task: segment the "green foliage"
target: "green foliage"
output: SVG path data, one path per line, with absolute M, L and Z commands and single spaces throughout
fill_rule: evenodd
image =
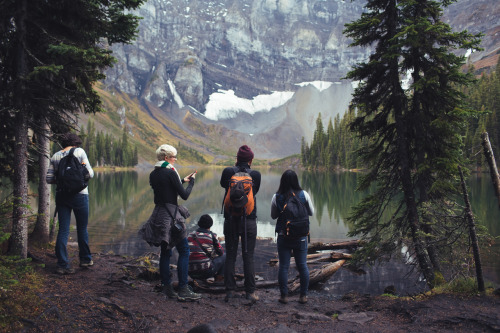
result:
M 114 138 L 110 133 L 96 132 L 93 122 L 89 119 L 86 130 L 82 125 L 80 136 L 83 142 L 82 146 L 85 150 L 92 165 L 99 166 L 119 166 L 128 167 L 137 165 L 138 161 L 138 154 L 137 147 L 129 144 L 127 129 L 126 125 L 123 127 L 122 138 L 118 139 Z
M 184 145 L 179 141 L 178 144 L 177 149 L 181 154 L 182 155 L 178 157 L 189 161 L 196 162 L 203 164 L 208 164 L 208 163 L 202 154 L 200 154 L 197 150 Z
M 500 161 L 500 57 L 494 72 L 490 74 L 483 74 L 479 80 L 472 86 L 463 90 L 467 97 L 467 102 L 470 109 L 478 111 L 477 116 L 470 121 L 465 132 L 465 154 L 471 160 L 473 168 L 481 168 L 487 167 L 481 145 L 481 134 L 487 131 L 492 148 L 498 165 Z
M 443 284 L 437 287 L 433 291 L 436 293 L 456 293 L 464 295 L 477 295 L 479 292 L 476 278 L 470 277 L 465 278 L 459 278 L 455 279 L 448 283 Z M 491 283 L 487 283 L 486 289 L 490 288 L 493 286 Z
M 360 182 L 359 189 L 366 189 L 375 184 L 376 189 L 355 207 L 349 221 L 355 225 L 349 235 L 360 235 L 368 241 L 362 252 L 370 257 L 396 253 L 403 244 L 409 247 L 430 287 L 434 282 L 434 270 L 439 270 L 439 256 L 452 247 L 454 242 L 463 235 L 463 223 L 457 224 L 461 212 L 454 203 L 457 185 L 457 167 L 464 164 L 462 138 L 459 133 L 463 133 L 469 113 L 464 111 L 464 94 L 458 89 L 471 84 L 471 76 L 461 71 L 464 59 L 451 51 L 460 48 L 478 48 L 479 36 L 461 32 L 452 32 L 450 27 L 441 21 L 442 7 L 449 3 L 430 0 L 415 1 L 369 0 L 366 5 L 368 9 L 359 20 L 346 25 L 345 34 L 354 39 L 353 46 L 373 45 L 376 49 L 367 62 L 358 64 L 347 74 L 347 78 L 361 82 L 355 90 L 352 102 L 358 112 L 350 123 L 350 129 L 364 141 L 359 153 L 362 160 L 370 169 Z M 402 77 L 411 74 L 411 84 L 407 87 L 402 84 Z
M 316 123 L 316 128 L 312 142 L 308 146 L 303 137 L 301 143 L 301 159 L 303 166 L 313 169 L 322 169 L 333 170 L 341 168 L 345 168 L 350 169 L 364 167 L 358 159 L 357 150 L 362 146 L 363 141 L 356 137 L 353 133 L 349 131 L 349 125 L 355 116 L 354 108 L 350 108 L 341 120 L 338 114 L 333 124 L 330 119 L 325 133 L 321 118 L 321 114 L 319 114 Z
M 0 289 L 6 290 L 19 283 L 20 278 L 26 274 L 32 272 L 32 267 L 28 264 L 31 262 L 31 258 L 24 259 L 14 256 L 5 256 L 1 255 L 0 258 Z

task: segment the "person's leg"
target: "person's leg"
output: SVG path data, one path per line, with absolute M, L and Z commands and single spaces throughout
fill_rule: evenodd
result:
M 89 196 L 85 194 L 76 194 L 72 201 L 72 206 L 76 221 L 77 229 L 77 237 L 79 249 L 79 254 L 80 264 L 86 265 L 91 264 L 92 258 L 89 246 L 89 240 L 87 228 L 88 223 L 89 211 Z
M 161 282 L 163 286 L 167 286 L 171 285 L 170 264 L 170 258 L 172 254 L 172 250 L 167 248 L 167 243 L 163 242 L 161 244 L 161 248 L 159 266 Z
M 177 273 L 178 273 L 179 289 L 183 288 L 188 282 L 188 270 L 190 250 L 187 238 L 182 239 L 176 246 L 178 252 Z
M 278 279 L 280 291 L 281 295 L 286 297 L 288 293 L 288 273 L 290 265 L 291 249 L 285 246 L 285 242 L 283 236 L 278 236 L 277 245 L 279 262 Z
M 300 302 L 304 304 L 307 300 L 306 296 L 308 295 L 309 278 L 309 271 L 307 265 L 307 248 L 308 246 L 307 241 L 307 237 L 302 237 L 298 246 L 294 248 L 294 255 L 296 263 L 296 266 L 299 272 L 300 280 Z
M 56 208 L 57 210 L 59 227 L 56 242 L 55 248 L 55 252 L 57 259 L 57 267 L 65 269 L 70 267 L 67 250 L 67 243 L 69 235 L 70 228 L 71 212 L 71 208 L 60 196 L 60 194 L 56 194 Z
M 213 266 L 213 271 L 214 275 L 223 275 L 224 273 L 225 262 L 226 258 L 226 254 L 225 253 L 221 256 L 219 256 L 215 258 L 212 260 Z
M 254 257 L 254 251 L 256 243 L 257 232 L 256 221 L 255 219 L 247 219 L 246 237 L 243 233 L 241 236 L 242 240 L 242 253 L 244 273 L 244 277 L 245 279 L 244 284 L 247 295 L 254 294 L 256 287 L 255 280 Z
M 177 270 L 179 283 L 178 294 L 178 301 L 194 301 L 199 299 L 202 297 L 201 294 L 194 293 L 188 284 L 188 276 L 189 254 L 190 254 L 189 245 L 187 238 L 183 238 L 176 246 L 179 255 L 178 260 Z
M 224 221 L 224 229 L 226 252 L 226 256 L 224 272 L 224 279 L 226 291 L 233 291 L 236 289 L 235 270 L 235 265 L 236 259 L 239 240 L 239 235 L 237 231 L 237 224 L 229 218 Z

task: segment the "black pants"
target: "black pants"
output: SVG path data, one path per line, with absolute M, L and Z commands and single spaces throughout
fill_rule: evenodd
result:
M 257 228 L 256 219 L 246 219 L 246 229 L 245 224 L 241 217 L 226 218 L 224 224 L 224 230 L 226 250 L 226 257 L 224 278 L 225 280 L 225 287 L 228 292 L 236 289 L 235 270 L 235 266 L 239 241 L 241 236 L 242 248 L 242 253 L 244 276 L 244 285 L 246 293 L 253 293 L 255 290 L 255 279 L 254 256 L 254 252 L 257 234 Z

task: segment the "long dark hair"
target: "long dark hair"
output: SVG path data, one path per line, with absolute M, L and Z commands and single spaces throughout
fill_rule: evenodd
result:
M 295 192 L 301 191 L 302 189 L 299 184 L 298 178 L 296 172 L 290 169 L 285 171 L 282 175 L 277 193 L 280 194 L 284 195 L 293 190 Z

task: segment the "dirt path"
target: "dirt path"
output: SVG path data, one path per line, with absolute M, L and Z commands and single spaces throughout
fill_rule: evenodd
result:
M 94 255 L 95 266 L 87 269 L 78 268 L 76 274 L 62 276 L 55 274 L 55 258 L 51 253 L 37 252 L 33 254 L 46 264 L 40 271 L 46 278 L 45 288 L 41 294 L 45 308 L 42 315 L 33 318 L 28 312 L 22 320 L 30 332 L 185 332 L 200 324 L 208 324 L 213 330 L 200 330 L 199 332 L 353 332 L 500 332 L 500 298 L 480 296 L 466 298 L 450 295 L 440 295 L 412 301 L 382 297 L 366 297 L 358 295 L 345 295 L 342 300 L 332 300 L 325 297 L 311 297 L 306 305 L 298 304 L 298 296 L 292 296 L 288 304 L 284 305 L 277 302 L 279 294 L 277 288 L 257 290 L 261 300 L 252 306 L 244 297 L 225 302 L 224 295 L 203 293 L 203 298 L 198 302 L 184 303 L 167 299 L 160 293 L 155 291 L 156 281 L 151 282 L 135 278 L 139 271 L 131 265 L 125 266 L 132 259 L 113 255 Z

